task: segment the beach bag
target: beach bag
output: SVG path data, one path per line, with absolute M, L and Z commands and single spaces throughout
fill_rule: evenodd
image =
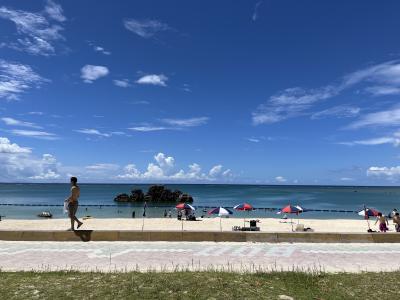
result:
M 68 213 L 68 202 L 70 202 L 66 199 L 64 202 L 63 211 L 64 214 Z

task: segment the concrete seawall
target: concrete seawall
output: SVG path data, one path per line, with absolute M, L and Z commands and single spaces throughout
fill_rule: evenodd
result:
M 302 232 L 241 232 L 189 231 L 119 231 L 111 230 L 107 231 L 99 230 L 79 230 L 74 232 L 62 231 L 48 231 L 44 230 L 28 231 L 30 230 L 18 231 L 0 230 L 0 240 L 13 241 L 116 241 L 175 241 L 198 242 L 202 241 L 219 242 L 259 242 L 280 243 L 284 242 L 309 243 L 400 243 L 400 233 L 330 233 Z

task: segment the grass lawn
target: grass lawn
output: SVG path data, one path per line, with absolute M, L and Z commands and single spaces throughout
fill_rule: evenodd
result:
M 336 274 L 321 273 L 317 274 L 308 274 L 297 272 L 283 272 L 244 274 L 217 272 L 203 272 L 139 273 L 135 272 L 127 273 L 91 273 L 69 272 L 0 272 L 0 299 L 226 299 L 287 299 L 283 295 L 299 299 L 400 299 L 400 287 L 399 280 L 400 272 L 386 273 Z

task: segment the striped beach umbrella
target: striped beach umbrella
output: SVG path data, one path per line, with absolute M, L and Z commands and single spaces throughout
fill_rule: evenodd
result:
M 238 205 L 237 205 L 233 207 L 235 210 L 244 211 L 250 211 L 254 209 L 252 205 L 247 203 L 243 203 Z
M 191 205 L 186 203 L 178 203 L 180 204 L 176 205 L 176 209 L 183 210 L 193 210 L 194 212 L 195 208 Z
M 366 217 L 374 217 L 378 216 L 379 212 L 378 210 L 370 208 L 366 208 L 358 212 L 358 215 Z
M 220 207 L 216 207 L 218 208 L 211 209 L 208 213 L 210 216 L 211 214 L 218 215 L 220 218 L 220 229 L 222 232 L 222 216 L 227 216 L 231 214 L 233 214 L 233 212 L 226 208 Z
M 295 206 L 293 206 L 289 204 L 290 205 L 288 205 L 284 207 L 279 211 L 278 210 L 277 214 L 285 213 L 283 214 L 294 214 L 298 215 L 304 211 L 299 205 Z M 292 230 L 293 232 L 293 220 L 291 216 L 291 220 Z M 299 223 L 299 220 L 298 221 Z
M 212 209 L 209 211 L 208 212 L 209 215 L 214 214 L 219 216 L 219 217 L 223 216 L 227 216 L 228 215 L 233 214 L 233 212 L 226 208 L 221 207 L 217 207 L 217 208 Z
M 241 211 L 245 211 L 249 212 L 253 210 L 254 209 L 252 205 L 247 203 L 243 203 L 238 205 L 237 205 L 233 207 L 236 210 Z M 246 222 L 244 217 L 244 225 L 245 227 L 245 222 Z
M 278 212 L 278 214 L 282 213 L 289 214 L 297 214 L 297 215 L 303 211 L 301 207 L 300 206 L 296 206 L 288 205 L 284 207 Z

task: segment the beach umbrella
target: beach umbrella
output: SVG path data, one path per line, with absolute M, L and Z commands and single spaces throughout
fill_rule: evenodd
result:
M 364 208 L 364 209 L 358 212 L 358 215 L 363 216 L 366 218 L 370 217 L 374 217 L 378 216 L 379 213 L 380 212 L 375 209 L 368 208 Z
M 179 210 L 190 210 L 194 211 L 195 209 L 192 205 L 185 203 L 179 203 L 175 208 Z M 181 218 L 181 226 L 183 232 L 183 218 Z
M 193 210 L 194 212 L 195 208 L 192 205 L 185 203 L 180 203 L 174 208 L 182 210 Z
M 294 214 L 298 215 L 304 211 L 299 205 L 295 206 L 293 206 L 289 204 L 281 209 L 277 214 L 285 213 L 286 214 Z M 293 220 L 291 216 L 291 220 L 292 230 L 293 232 Z
M 287 214 L 297 214 L 297 215 L 303 211 L 301 207 L 300 206 L 296 206 L 288 205 L 284 207 L 279 211 L 278 210 L 278 214 L 284 213 Z
M 367 208 L 364 204 L 364 209 L 358 212 L 358 215 L 363 216 L 365 220 L 366 220 L 368 225 L 368 229 L 370 229 L 369 217 L 377 217 L 380 212 L 375 209 Z
M 233 207 L 235 210 L 242 211 L 247 211 L 249 212 L 254 209 L 252 205 L 247 203 L 244 203 L 237 205 Z M 244 219 L 244 226 L 245 224 L 245 217 Z
M 235 210 L 244 211 L 250 211 L 254 209 L 253 206 L 247 203 L 243 203 L 238 205 L 237 205 L 233 207 Z
M 212 209 L 209 211 L 208 212 L 209 215 L 214 214 L 219 216 L 220 218 L 220 229 L 222 232 L 222 224 L 221 217 L 223 216 L 227 216 L 231 214 L 233 214 L 233 212 L 226 208 L 221 207 L 217 207 L 217 208 Z

